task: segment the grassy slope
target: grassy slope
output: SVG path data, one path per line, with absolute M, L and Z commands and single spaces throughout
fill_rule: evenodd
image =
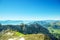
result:
M 51 27 L 48 28 L 48 29 L 50 33 L 54 35 L 56 38 L 60 39 L 60 29 L 54 29 Z
M 49 33 L 55 33 L 60 34 L 60 29 L 54 29 L 50 27 L 47 29 L 51 32 Z
M 44 34 L 32 34 L 24 36 L 25 39 L 28 40 L 52 40 L 49 38 L 50 37 Z
M 17 38 L 18 40 L 19 37 L 23 37 L 25 35 L 19 32 L 10 30 L 7 30 L 5 31 L 0 32 L 0 40 L 7 40 L 11 38 Z
M 24 37 L 25 39 L 26 40 L 52 40 L 49 38 L 50 37 L 46 35 L 41 33 L 42 34 L 27 34 L 25 35 L 19 32 L 10 30 L 8 30 L 0 32 L 0 40 L 7 40 L 11 38 L 13 39 L 16 38 L 16 40 L 17 40 L 21 37 Z

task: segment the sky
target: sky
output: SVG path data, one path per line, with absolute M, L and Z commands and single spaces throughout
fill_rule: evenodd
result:
M 60 0 L 0 0 L 0 20 L 60 20 Z

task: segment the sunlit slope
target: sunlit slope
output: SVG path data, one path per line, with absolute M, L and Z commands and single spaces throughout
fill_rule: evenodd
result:
M 60 22 L 57 22 L 49 24 L 50 26 L 48 28 L 49 32 L 57 38 L 59 39 L 57 40 L 60 40 Z
M 26 35 L 22 33 L 15 31 L 10 30 L 6 30 L 1 32 L 0 33 L 0 40 L 21 40 L 19 39 L 24 38 L 24 40 L 51 40 L 51 38 L 47 35 L 41 33 L 39 34 L 26 34 Z
M 28 40 L 52 40 L 49 38 L 50 37 L 44 34 L 32 34 L 24 36 L 25 39 Z

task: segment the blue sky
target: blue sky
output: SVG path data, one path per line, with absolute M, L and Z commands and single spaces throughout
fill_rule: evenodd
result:
M 60 20 L 60 1 L 58 0 L 0 0 L 0 20 Z

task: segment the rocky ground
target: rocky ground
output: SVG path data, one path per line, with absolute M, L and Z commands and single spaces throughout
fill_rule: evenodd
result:
M 49 38 L 50 37 L 44 34 L 29 34 L 25 35 L 16 31 L 8 30 L 0 32 L 0 40 L 52 40 Z

